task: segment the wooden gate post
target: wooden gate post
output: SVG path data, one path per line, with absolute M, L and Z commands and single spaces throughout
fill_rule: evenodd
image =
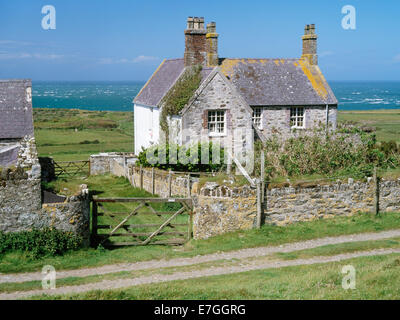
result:
M 152 189 L 152 193 L 154 196 L 155 192 L 155 171 L 153 166 L 152 168 L 152 175 L 151 173 L 152 181 L 152 187 L 151 191 Z
M 97 239 L 98 227 L 97 229 L 98 223 L 98 205 L 96 201 L 93 201 L 92 204 L 92 226 L 91 239 L 92 245 L 95 245 L 97 243 Z
M 172 191 L 172 172 L 170 169 L 168 176 L 168 197 L 171 197 Z
M 191 183 L 190 174 L 188 174 L 187 177 L 187 194 L 190 199 L 191 196 Z
M 264 205 L 265 199 L 265 154 L 263 149 L 261 152 L 261 180 L 262 186 L 261 190 L 262 194 L 262 202 Z
M 261 228 L 262 220 L 262 196 L 261 192 L 262 184 L 260 180 L 258 180 L 256 181 L 257 189 L 257 222 L 256 220 L 257 226 L 256 224 L 257 229 L 259 229 Z
M 379 178 L 377 173 L 377 169 L 378 168 L 374 167 L 374 173 L 373 177 L 374 185 L 374 202 L 373 213 L 376 215 L 380 214 L 379 213 Z
M 188 221 L 189 219 L 188 224 L 188 241 L 192 239 L 193 227 L 193 211 L 189 211 L 188 214 L 189 214 Z
M 140 188 L 143 189 L 143 169 L 141 164 L 140 167 Z

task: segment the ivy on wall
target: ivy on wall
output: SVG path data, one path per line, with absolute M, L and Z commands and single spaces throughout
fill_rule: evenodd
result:
M 200 85 L 202 79 L 201 76 L 202 67 L 200 65 L 196 65 L 187 68 L 179 79 L 172 88 L 167 94 L 163 100 L 162 105 L 162 110 L 160 118 L 160 124 L 161 128 L 165 133 L 168 138 L 169 127 L 168 126 L 168 116 L 177 115 L 183 109 Z

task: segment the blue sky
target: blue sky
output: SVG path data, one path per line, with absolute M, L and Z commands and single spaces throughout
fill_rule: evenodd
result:
M 332 0 L 326 1 L 302 0 L 260 1 L 255 0 L 237 1 L 216 0 L 212 1 L 150 0 L 145 1 L 127 0 L 78 0 L 0 0 L 0 78 L 31 78 L 35 80 L 146 80 L 164 58 L 182 57 L 184 50 L 184 32 L 187 16 L 204 16 L 207 22 L 216 21 L 219 37 L 219 52 L 221 57 L 280 58 L 301 56 L 301 37 L 305 24 L 316 23 L 318 38 L 319 65 L 328 80 L 400 80 L 400 23 L 397 16 L 400 11 L 400 1 L 396 0 Z M 357 20 L 356 30 L 344 30 L 341 25 L 343 6 L 350 4 L 356 8 Z M 41 10 L 44 5 L 53 5 L 56 9 L 56 30 L 42 30 L 41 23 L 43 16 Z

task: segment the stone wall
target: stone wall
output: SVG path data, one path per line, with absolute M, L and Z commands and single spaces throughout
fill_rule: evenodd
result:
M 240 187 L 234 187 L 220 186 L 215 183 L 207 183 L 204 187 L 200 189 L 199 194 L 193 198 L 195 203 L 193 222 L 193 235 L 194 239 L 202 239 L 232 231 L 252 229 L 255 226 L 257 213 L 257 202 L 255 190 L 248 186 Z
M 282 225 L 300 221 L 307 221 L 335 216 L 350 215 L 360 212 L 372 212 L 374 199 L 374 186 L 372 181 L 366 182 L 354 182 L 350 179 L 349 183 L 338 183 L 307 188 L 302 187 L 298 188 L 291 187 L 268 190 L 266 196 L 266 204 L 264 213 L 265 217 L 265 222 L 269 224 Z M 380 212 L 389 212 L 400 211 L 400 180 L 388 181 L 382 180 L 380 183 L 380 193 L 379 202 Z
M 182 117 L 182 124 L 183 134 L 188 135 L 181 138 L 184 144 L 189 142 L 194 143 L 195 137 L 199 138 L 205 134 L 208 134 L 208 110 L 218 110 L 225 111 L 226 133 L 218 135 L 209 134 L 209 139 L 213 142 L 219 143 L 223 146 L 232 141 L 233 153 L 237 155 L 245 149 L 249 151 L 253 149 L 252 120 L 252 112 L 237 93 L 231 83 L 223 76 L 218 72 L 208 81 L 204 81 L 198 91 L 199 93 Z
M 84 246 L 88 246 L 90 242 L 90 206 L 89 193 L 87 188 L 85 185 L 79 194 L 72 196 L 66 198 L 64 202 L 58 203 L 43 204 L 42 209 L 39 215 L 39 227 L 53 227 L 59 230 L 73 233 L 82 236 L 84 242 Z
M 337 216 L 350 216 L 359 212 L 372 212 L 374 199 L 374 185 L 370 177 L 368 182 L 355 182 L 351 179 L 346 183 L 335 183 L 327 185 L 317 185 L 309 187 L 299 187 L 273 188 L 266 191 L 263 209 L 263 215 L 265 223 L 280 226 L 302 221 L 309 221 Z M 193 221 L 194 238 L 200 239 L 236 230 L 250 229 L 255 225 L 257 209 L 256 191 L 247 186 L 241 187 L 220 186 L 214 183 L 208 183 L 194 196 L 195 208 L 195 215 Z M 395 180 L 381 180 L 379 187 L 379 204 L 380 212 L 400 212 L 400 179 Z
M 41 187 L 41 178 L 33 179 L 29 177 L 28 173 L 21 168 L 16 169 L 18 170 L 3 169 L 0 178 L 0 231 L 5 232 L 15 232 L 34 229 L 41 229 L 47 227 L 53 227 L 59 230 L 75 233 L 82 236 L 85 241 L 85 245 L 88 245 L 89 238 L 90 202 L 87 187 L 83 188 L 79 194 L 74 196 L 67 197 L 63 203 L 42 204 Z
M 326 125 L 326 106 L 321 106 L 305 107 L 305 129 L 292 129 L 290 125 L 290 107 L 280 107 L 265 107 L 262 111 L 262 127 L 261 131 L 264 136 L 268 138 L 275 134 L 279 134 L 282 138 L 286 139 L 290 137 L 293 137 L 304 134 L 311 134 L 313 129 L 317 129 L 318 127 Z M 330 105 L 328 113 L 328 124 L 331 129 L 336 129 L 337 125 L 337 106 Z
M 89 160 L 90 162 L 90 175 L 99 175 L 108 173 L 119 176 L 127 176 L 127 164 L 136 161 L 137 158 L 131 153 L 101 153 L 96 155 L 91 155 Z

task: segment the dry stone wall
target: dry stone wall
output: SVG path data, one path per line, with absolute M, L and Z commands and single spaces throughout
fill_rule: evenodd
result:
M 355 182 L 351 179 L 346 183 L 337 182 L 329 185 L 318 185 L 310 187 L 299 187 L 273 188 L 266 191 L 263 209 L 263 217 L 266 224 L 276 225 L 280 226 L 302 221 L 308 221 L 338 216 L 350 216 L 359 212 L 364 213 L 373 212 L 375 188 L 371 178 L 368 182 Z M 193 226 L 194 238 L 201 239 L 231 231 L 252 229 L 256 222 L 257 210 L 256 191 L 247 186 L 241 187 L 221 186 L 215 183 L 207 183 L 194 198 L 195 206 L 195 214 L 193 220 Z M 395 180 L 381 180 L 379 186 L 379 204 L 380 212 L 400 212 L 400 179 Z
M 220 186 L 215 183 L 207 183 L 200 191 L 199 195 L 194 198 L 195 207 L 193 221 L 193 235 L 195 239 L 202 239 L 232 231 L 252 229 L 255 226 L 257 213 L 257 203 L 256 192 L 248 186 L 240 187 L 234 187 Z

